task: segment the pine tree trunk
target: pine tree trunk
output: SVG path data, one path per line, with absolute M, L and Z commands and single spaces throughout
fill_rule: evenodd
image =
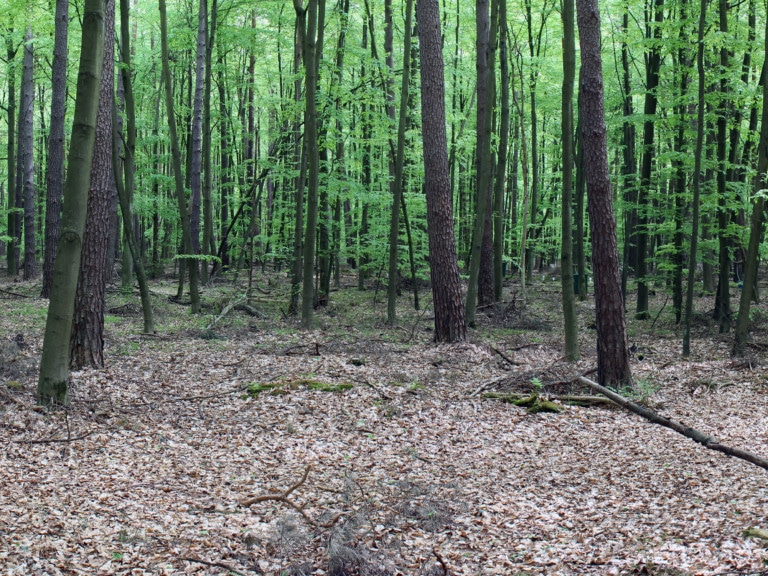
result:
M 87 208 L 86 225 L 83 241 L 78 282 L 75 298 L 75 307 L 71 337 L 71 366 L 79 370 L 88 365 L 100 369 L 104 366 L 104 347 L 105 269 L 108 256 L 106 248 L 113 225 L 113 207 L 115 191 L 112 158 L 112 125 L 114 98 L 114 0 L 107 0 L 105 13 L 104 56 L 95 139 L 95 148 L 91 171 Z
M 444 79 L 441 34 L 438 5 L 432 0 L 417 0 L 418 31 L 420 44 L 420 60 L 422 105 L 421 109 L 429 247 L 433 300 L 435 315 L 435 342 L 450 342 L 463 341 L 466 337 L 466 327 L 454 238 L 446 136 Z
M 580 118 L 589 213 L 592 232 L 598 360 L 598 381 L 601 385 L 619 388 L 632 385 L 624 310 L 620 289 L 620 279 L 615 220 L 613 209 L 608 166 L 606 128 L 604 115 L 600 20 L 597 0 L 578 0 L 578 24 L 581 52 L 580 93 Z

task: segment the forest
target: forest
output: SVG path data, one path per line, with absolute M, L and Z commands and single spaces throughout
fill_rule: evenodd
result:
M 761 295 L 768 160 L 768 7 L 753 0 L 575 0 L 176 0 L 8 0 L 0 23 L 0 354 L 0 570 L 9 574 L 201 574 L 330 575 L 627 574 L 667 576 L 768 574 L 765 474 L 768 469 L 767 319 Z

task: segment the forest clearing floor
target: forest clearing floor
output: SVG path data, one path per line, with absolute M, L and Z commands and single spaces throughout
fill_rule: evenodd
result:
M 106 368 L 72 372 L 71 407 L 49 413 L 35 408 L 34 396 L 47 302 L 37 298 L 39 283 L 1 283 L 0 289 L 0 574 L 216 574 L 409 576 L 602 574 L 691 575 L 768 573 L 768 543 L 744 535 L 745 528 L 768 528 L 768 473 L 745 462 L 718 454 L 616 407 L 565 407 L 560 414 L 529 414 L 524 408 L 484 398 L 479 389 L 560 392 L 567 381 L 596 367 L 593 299 L 579 303 L 583 360 L 575 364 L 563 363 L 558 282 L 541 279 L 531 286 L 527 304 L 507 286 L 504 303 L 480 313 L 478 329 L 459 345 L 433 345 L 428 291 L 422 290 L 427 309 L 416 313 L 405 290 L 401 299 L 399 327 L 385 327 L 386 297 L 382 291 L 357 292 L 351 275 L 317 314 L 318 330 L 305 332 L 283 314 L 289 289 L 275 273 L 253 294 L 254 317 L 234 309 L 219 318 L 221 311 L 243 295 L 226 283 L 204 290 L 205 312 L 195 317 L 166 297 L 176 292 L 174 282 L 153 283 L 158 334 L 142 336 L 139 300 L 114 288 L 108 293 Z M 662 293 L 652 305 L 652 320 L 629 322 L 637 400 L 724 442 L 768 457 L 768 383 L 765 368 L 768 333 L 763 304 L 757 305 L 750 359 L 730 359 L 731 335 L 720 335 L 708 315 L 713 298 L 698 298 L 691 359 L 680 358 L 680 333 Z

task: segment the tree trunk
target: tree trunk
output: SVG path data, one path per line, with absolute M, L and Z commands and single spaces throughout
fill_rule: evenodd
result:
M 21 186 L 23 190 L 24 242 L 24 269 L 23 276 L 25 280 L 33 279 L 37 276 L 36 265 L 35 211 L 34 158 L 34 95 L 35 88 L 33 70 L 34 59 L 32 30 L 29 28 L 26 35 L 23 63 L 23 69 L 19 124 L 19 155 L 21 169 L 18 176 L 17 189 Z
M 302 328 L 307 329 L 311 328 L 313 321 L 315 252 L 318 214 L 319 168 L 317 89 L 320 56 L 322 52 L 322 38 L 324 26 L 325 0 L 309 0 L 306 10 L 307 18 L 307 28 L 303 50 L 305 69 L 305 127 L 304 136 L 307 152 L 308 172 L 307 219 L 303 250 L 302 297 Z M 297 12 L 304 11 L 301 0 L 294 0 L 294 5 Z
M 632 385 L 624 310 L 620 289 L 620 279 L 615 220 L 613 211 L 609 175 L 605 119 L 604 115 L 600 20 L 597 0 L 578 0 L 578 23 L 582 61 L 580 77 L 580 119 L 583 144 L 589 215 L 592 231 L 598 361 L 598 380 L 601 385 L 619 388 Z
M 54 51 L 52 67 L 52 90 L 50 130 L 48 145 L 48 161 L 45 226 L 45 246 L 41 298 L 49 298 L 53 279 L 53 272 L 61 215 L 61 204 L 64 180 L 64 146 L 65 142 L 64 127 L 66 108 L 67 44 L 69 0 L 56 0 Z
M 17 226 L 16 201 L 16 84 L 15 80 L 16 76 L 14 61 L 17 50 L 13 43 L 10 29 L 7 41 L 7 66 L 8 88 L 7 121 L 7 163 L 8 199 L 7 234 L 9 238 L 6 255 L 7 259 L 7 270 L 8 276 L 16 276 L 18 272 L 19 262 L 20 231 Z
M 654 141 L 656 112 L 658 100 L 656 92 L 659 82 L 659 73 L 661 61 L 661 28 L 663 20 L 664 0 L 654 0 L 653 22 L 648 21 L 646 37 L 653 42 L 647 56 L 646 77 L 646 90 L 644 107 L 643 146 L 638 198 L 637 257 L 637 296 L 636 319 L 645 319 L 649 318 L 648 303 L 648 281 L 649 235 L 648 227 L 650 223 L 649 214 L 651 210 L 650 196 L 652 168 L 655 155 L 655 145 Z
M 121 76 L 124 89 L 126 122 L 126 132 L 123 139 L 125 146 L 125 159 L 122 163 L 118 155 L 120 135 L 116 129 L 117 120 L 116 115 L 117 110 L 113 110 L 112 127 L 113 134 L 112 151 L 112 159 L 115 183 L 122 216 L 123 232 L 132 260 L 138 284 L 142 306 L 144 329 L 144 333 L 154 333 L 154 322 L 152 306 L 145 270 L 140 248 L 136 239 L 132 225 L 133 219 L 131 205 L 134 190 L 135 172 L 136 124 L 133 90 L 131 56 L 132 46 L 129 31 L 129 0 L 120 0 L 121 28 Z M 159 240 L 159 232 L 157 222 L 153 226 L 154 235 L 153 250 L 155 250 Z
M 768 187 L 768 178 L 766 174 L 768 170 L 768 84 L 763 77 L 762 88 L 763 103 L 758 154 L 757 172 L 754 182 L 755 199 L 753 199 L 749 241 L 745 265 L 743 284 L 735 327 L 735 335 L 732 354 L 736 356 L 745 355 L 748 336 L 750 310 L 752 299 L 756 284 L 760 246 L 764 233 L 765 203 L 763 191 Z M 764 46 L 768 55 L 768 22 L 766 22 Z M 762 70 L 765 75 L 765 63 Z
M 490 47 L 495 41 L 497 14 L 490 15 L 489 0 L 476 0 L 476 38 L 477 110 L 477 138 L 475 158 L 476 170 L 476 187 L 475 216 L 471 244 L 468 287 L 466 305 L 466 321 L 469 326 L 475 326 L 475 313 L 479 298 L 484 237 L 486 226 L 486 216 L 489 210 L 491 183 L 491 154 L 490 149 L 492 129 L 492 112 L 495 99 L 495 75 L 493 57 L 494 52 Z M 483 294 L 487 298 L 487 285 Z M 487 304 L 482 300 L 479 304 Z
M 507 160 L 510 125 L 510 93 L 509 89 L 510 77 L 507 50 L 507 0 L 499 0 L 499 48 L 501 91 L 501 115 L 499 139 L 493 200 L 494 204 L 493 215 L 493 263 L 494 297 L 495 301 L 501 301 L 504 270 L 503 265 L 504 252 L 505 218 L 504 210 L 506 190 Z
M 707 0 L 701 0 L 697 39 L 697 67 L 698 73 L 697 110 L 697 134 L 694 155 L 693 189 L 692 206 L 692 226 L 689 257 L 684 319 L 684 327 L 682 355 L 687 358 L 690 354 L 690 333 L 693 310 L 693 299 L 695 275 L 696 270 L 699 227 L 699 210 L 701 191 L 701 177 L 705 124 L 705 92 L 706 84 L 704 62 L 704 39 L 706 28 L 706 16 Z
M 730 329 L 732 313 L 730 301 L 730 257 L 731 235 L 728 229 L 731 209 L 728 205 L 727 175 L 729 171 L 727 161 L 727 139 L 728 117 L 730 113 L 728 80 L 724 73 L 729 69 L 729 53 L 730 47 L 724 42 L 720 49 L 720 67 L 723 72 L 719 85 L 720 89 L 717 122 L 717 184 L 718 206 L 717 216 L 718 230 L 718 283 L 715 301 L 714 317 L 719 323 L 719 333 L 727 333 Z M 727 13 L 728 9 L 727 0 L 718 0 L 719 30 L 723 38 L 727 37 L 728 33 Z
M 161 40 L 161 56 L 164 81 L 166 107 L 172 156 L 172 164 L 176 196 L 181 221 L 183 246 L 184 254 L 180 256 L 188 260 L 193 253 L 192 233 L 188 215 L 184 179 L 182 172 L 181 159 L 174 106 L 172 79 L 169 61 L 166 4 L 166 0 L 159 1 Z M 198 269 L 197 265 L 189 265 L 191 308 L 193 313 L 198 313 L 200 309 L 200 303 Z M 195 260 L 190 260 L 188 264 L 193 264 Z
M 389 258 L 387 322 L 393 326 L 396 322 L 397 283 L 398 273 L 398 252 L 400 221 L 399 216 L 403 201 L 406 127 L 407 122 L 409 91 L 413 0 L 406 0 L 406 10 L 404 34 L 403 65 L 395 163 L 392 201 L 389 236 Z
M 104 46 L 104 64 L 102 68 L 99 108 L 96 127 L 94 156 L 91 169 L 90 184 L 87 205 L 86 225 L 83 241 L 78 282 L 75 298 L 75 307 L 71 338 L 71 364 L 74 369 L 81 369 L 86 366 L 104 368 L 104 346 L 105 268 L 109 255 L 106 249 L 113 222 L 113 213 L 111 209 L 114 203 L 115 181 L 112 160 L 112 123 L 114 99 L 114 0 L 107 0 L 105 15 Z
M 213 183 L 212 174 L 212 152 L 211 109 L 212 55 L 217 23 L 218 4 L 217 0 L 212 0 L 210 29 L 207 33 L 205 57 L 202 134 L 203 170 L 204 178 L 202 185 L 203 219 L 203 231 L 202 254 L 216 255 L 214 228 L 212 190 Z M 201 269 L 201 282 L 208 283 L 208 261 L 204 259 Z M 206 8 L 206 26 L 207 24 L 207 5 Z M 206 4 L 205 0 L 201 0 L 201 4 Z M 225 122 L 222 117 L 221 122 Z
M 563 70 L 562 105 L 562 207 L 561 230 L 561 273 L 562 303 L 564 326 L 564 351 L 567 362 L 579 360 L 579 347 L 573 276 L 572 209 L 574 153 L 574 142 L 573 97 L 576 61 L 575 51 L 574 0 L 563 0 L 562 7 L 563 33 Z
M 69 377 L 70 337 L 83 234 L 85 226 L 86 208 L 94 146 L 104 45 L 104 22 L 105 0 L 86 0 L 83 14 L 82 41 L 73 126 L 64 196 L 61 231 L 58 244 L 50 302 L 47 316 L 37 393 L 38 402 L 45 405 L 66 404 Z
M 466 327 L 454 238 L 446 136 L 444 79 L 441 34 L 438 5 L 432 0 L 417 0 L 418 31 L 420 44 L 420 65 L 422 104 L 421 111 L 428 227 L 430 263 L 435 321 L 435 342 L 450 342 L 463 341 L 466 337 Z
M 198 22 L 194 90 L 193 109 L 191 129 L 191 169 L 190 222 L 190 228 L 192 244 L 192 250 L 191 255 L 198 257 L 201 253 L 200 241 L 201 221 L 202 187 L 202 137 L 203 105 L 207 27 L 207 7 L 206 0 L 198 0 Z M 204 261 L 200 267 L 197 259 L 187 261 L 187 267 L 200 268 L 208 266 Z

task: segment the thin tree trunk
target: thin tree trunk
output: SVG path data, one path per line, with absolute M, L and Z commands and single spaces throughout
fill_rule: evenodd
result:
M 656 150 L 654 141 L 656 113 L 658 101 L 656 91 L 658 87 L 661 61 L 661 28 L 663 20 L 664 0 L 653 0 L 653 22 L 648 20 L 646 37 L 653 42 L 647 56 L 646 79 L 646 90 L 644 108 L 643 147 L 638 197 L 637 251 L 638 255 L 637 270 L 637 296 L 636 319 L 649 319 L 648 298 L 648 288 L 649 230 L 651 205 L 650 192 L 653 185 L 651 178 L 654 159 Z
M 393 188 L 393 201 L 391 209 L 389 240 L 389 258 L 387 322 L 391 325 L 396 324 L 397 281 L 398 275 L 398 251 L 400 222 L 399 217 L 401 206 L 404 208 L 403 190 L 404 186 L 405 142 L 408 109 L 410 70 L 413 0 L 406 0 L 406 10 L 404 34 L 403 64 L 396 152 Z
M 143 315 L 143 329 L 145 333 L 154 333 L 154 322 L 152 306 L 146 275 L 140 249 L 131 224 L 133 220 L 131 201 L 133 197 L 135 176 L 136 123 L 132 73 L 132 46 L 129 32 L 130 24 L 130 7 L 129 0 L 120 0 L 122 62 L 121 73 L 124 91 L 126 120 L 126 130 L 124 140 L 124 162 L 121 162 L 118 155 L 120 135 L 116 129 L 117 120 L 115 109 L 112 120 L 113 137 L 112 150 L 112 157 L 115 183 L 122 217 L 123 233 L 132 258 L 133 266 L 138 282 Z M 157 222 L 153 226 L 154 239 L 153 246 L 155 250 L 159 239 Z
M 24 53 L 19 123 L 20 127 L 19 134 L 19 156 L 21 169 L 18 176 L 17 188 L 23 188 L 24 246 L 24 259 L 23 276 L 25 280 L 33 279 L 37 276 L 36 256 L 35 219 L 34 150 L 34 94 L 35 88 L 33 70 L 34 57 L 33 52 L 33 38 L 31 28 L 27 30 Z
M 6 255 L 8 276 L 16 276 L 18 272 L 19 258 L 20 232 L 17 226 L 16 201 L 16 78 L 14 61 L 17 50 L 13 43 L 10 29 L 7 39 L 7 68 L 8 90 L 7 119 L 7 163 L 8 201 L 7 234 L 9 238 Z
M 690 354 L 690 334 L 693 311 L 693 299 L 695 275 L 697 260 L 699 225 L 699 210 L 701 191 L 701 178 L 705 123 L 705 93 L 706 83 L 704 63 L 704 39 L 706 28 L 706 18 L 707 0 L 701 0 L 697 39 L 698 102 L 697 125 L 697 133 L 694 157 L 692 210 L 692 226 L 688 264 L 688 271 L 684 318 L 684 327 L 682 355 L 687 358 Z
M 161 56 L 164 81 L 166 109 L 168 119 L 175 189 L 182 229 L 182 237 L 184 254 L 180 256 L 186 260 L 193 254 L 192 234 L 187 209 L 187 205 L 179 144 L 173 98 L 172 79 L 169 62 L 166 5 L 166 0 L 159 0 L 161 40 Z M 200 309 L 199 283 L 197 266 L 189 265 L 191 308 L 193 313 L 198 313 Z M 180 277 L 182 267 L 180 264 Z M 190 260 L 190 264 L 195 261 Z
M 507 50 L 507 0 L 499 0 L 499 51 L 501 86 L 501 116 L 494 191 L 493 229 L 493 258 L 494 298 L 496 302 L 502 300 L 504 246 L 505 226 L 505 214 L 504 210 L 506 190 L 507 160 L 509 142 L 510 120 L 510 92 L 509 88 L 510 78 Z
M 64 181 L 64 125 L 66 109 L 67 40 L 69 0 L 56 0 L 54 50 L 52 68 L 52 86 L 50 132 L 48 143 L 48 163 L 45 226 L 45 248 L 41 298 L 48 298 L 50 294 L 61 216 L 61 203 Z
M 573 275 L 572 208 L 574 152 L 574 141 L 573 98 L 576 62 L 575 49 L 574 0 L 563 0 L 562 7 L 563 31 L 563 74 L 562 97 L 562 207 L 561 230 L 561 275 L 562 303 L 564 326 L 564 353 L 567 361 L 575 361 L 579 359 L 578 327 L 576 314 Z
M 766 174 L 768 170 L 768 83 L 764 78 L 766 65 L 764 62 L 762 89 L 763 102 L 758 153 L 757 171 L 754 181 L 755 197 L 753 201 L 750 225 L 750 234 L 745 265 L 743 284 L 735 326 L 732 353 L 735 357 L 745 355 L 748 337 L 750 308 L 755 290 L 761 241 L 763 237 L 765 225 L 765 200 L 762 191 L 768 188 L 768 178 Z M 768 55 L 768 22 L 766 22 L 765 35 L 765 48 Z

